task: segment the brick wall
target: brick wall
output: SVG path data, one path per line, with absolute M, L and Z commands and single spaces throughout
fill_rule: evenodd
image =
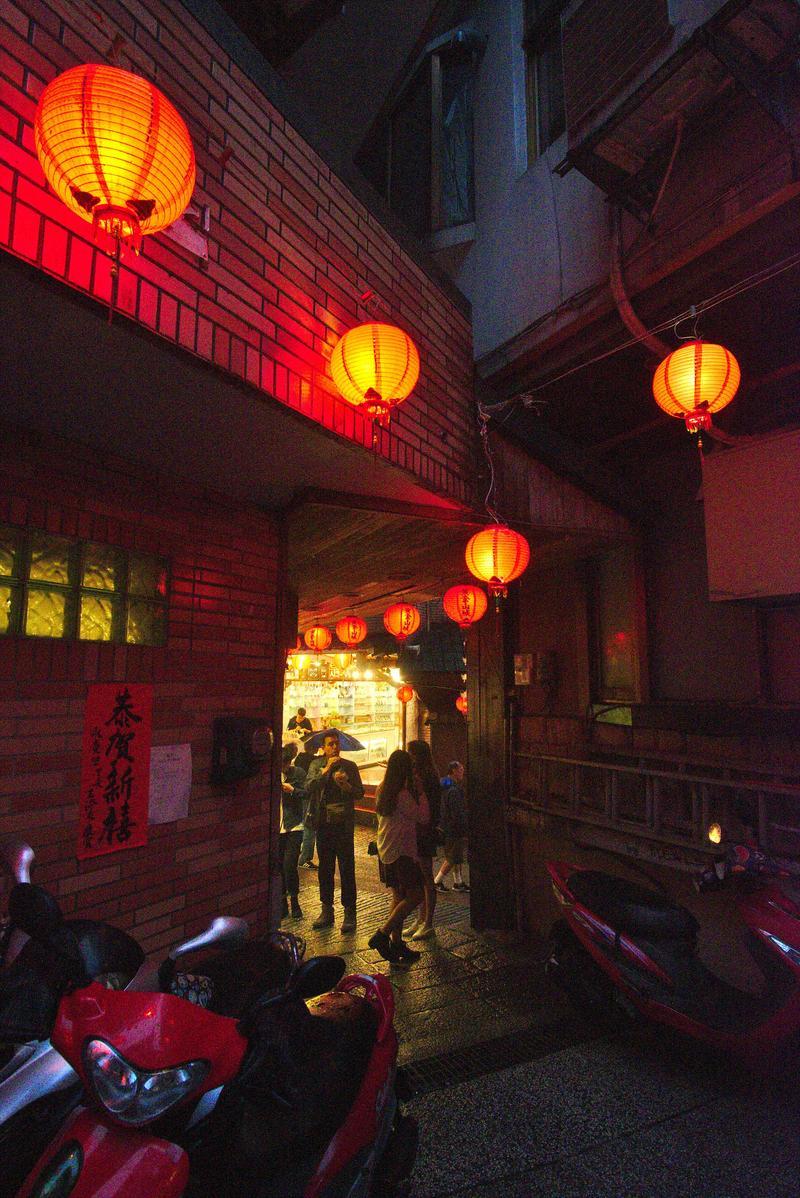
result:
M 257 87 L 182 6 L 157 0 L 93 0 L 92 5 L 65 0 L 5 0 L 0 14 L 0 245 L 104 303 L 110 295 L 109 259 L 92 241 L 91 226 L 73 216 L 47 189 L 33 147 L 32 124 L 36 103 L 45 85 L 62 70 L 85 61 L 106 61 L 113 39 L 124 38 L 118 65 L 150 78 L 177 107 L 189 126 L 199 166 L 195 200 L 210 207 L 211 223 L 207 264 L 162 234 L 145 238 L 141 257 L 126 256 L 120 275 L 119 308 L 129 317 L 356 443 L 372 448 L 372 425 L 336 396 L 327 362 L 340 333 L 367 317 L 357 298 L 370 286 L 385 309 L 381 316 L 405 327 L 419 347 L 422 365 L 419 387 L 379 437 L 378 453 L 413 472 L 429 488 L 463 501 L 471 496 L 473 434 L 471 333 L 468 319 L 381 225 Z
M 67 914 L 104 918 L 132 930 L 148 952 L 195 932 L 221 911 L 245 917 L 255 927 L 266 927 L 270 828 L 269 774 L 224 788 L 209 784 L 212 719 L 225 713 L 275 717 L 276 610 L 279 544 L 272 516 L 216 497 L 179 493 L 163 479 L 144 477 L 125 462 L 98 458 L 74 446 L 31 438 L 25 443 L 0 435 L 0 522 L 162 555 L 171 561 L 168 642 L 161 648 L 26 638 L 0 638 L 0 836 L 28 838 L 37 853 L 36 880 L 53 889 Z M 76 863 L 77 809 L 84 711 L 89 684 L 122 680 L 153 684 L 153 744 L 192 744 L 193 782 L 188 819 L 151 827 L 147 846 Z

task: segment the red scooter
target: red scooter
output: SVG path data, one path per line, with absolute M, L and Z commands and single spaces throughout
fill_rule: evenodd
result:
M 552 929 L 548 970 L 574 1000 L 604 1016 L 621 1010 L 671 1028 L 717 1048 L 736 1053 L 753 1064 L 762 1062 L 800 1028 L 800 906 L 769 880 L 797 873 L 797 864 L 768 857 L 753 846 L 736 845 L 698 880 L 698 890 L 716 889 L 728 879 L 739 878 L 738 909 L 747 928 L 748 947 L 765 980 L 761 994 L 739 990 L 709 970 L 696 953 L 698 923 L 688 910 L 637 884 L 591 869 L 584 869 L 562 862 L 546 863 L 555 895 L 565 915 Z
M 342 979 L 344 964 L 340 958 L 315 958 L 299 966 L 286 985 L 256 998 L 241 1019 L 223 1016 L 170 993 L 114 992 L 92 982 L 62 995 L 52 1035 L 53 1043 L 79 1074 L 91 1104 L 75 1112 L 37 1163 L 19 1193 L 20 1198 L 69 1195 L 73 1198 L 173 1198 L 183 1195 L 248 1198 L 389 1198 L 404 1193 L 416 1153 L 416 1124 L 399 1111 L 393 992 L 385 976 L 355 975 Z

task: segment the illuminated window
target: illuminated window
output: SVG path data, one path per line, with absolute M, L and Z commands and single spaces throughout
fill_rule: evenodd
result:
M 566 128 L 561 19 L 561 12 L 566 6 L 566 0 L 526 0 L 525 15 L 525 45 L 527 72 L 528 151 L 530 161 L 539 156 L 564 133 Z
M 77 542 L 37 531 L 28 533 L 0 526 L 0 635 L 87 640 L 159 646 L 165 644 L 168 588 L 167 562 L 160 558 L 88 542 Z

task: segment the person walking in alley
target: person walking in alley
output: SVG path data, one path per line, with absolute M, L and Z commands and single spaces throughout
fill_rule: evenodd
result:
M 463 764 L 457 761 L 451 761 L 448 767 L 448 772 L 441 782 L 441 820 L 444 838 L 444 858 L 434 881 L 436 889 L 447 890 L 443 880 L 452 869 L 454 873 L 454 890 L 469 891 L 470 887 L 463 881 L 462 868 L 465 854 L 468 826 L 466 798 L 463 787 L 465 770 Z
M 339 736 L 333 731 L 325 734 L 322 743 L 323 760 L 320 768 L 305 782 L 310 804 L 307 819 L 316 829 L 319 869 L 320 915 L 312 926 L 316 931 L 334 924 L 334 870 L 338 861 L 341 895 L 344 917 L 341 929 L 346 934 L 356 929 L 356 892 L 354 846 L 354 806 L 363 796 L 363 787 L 359 771 L 354 762 L 341 758 Z
M 433 921 L 437 895 L 433 874 L 433 858 L 436 853 L 439 829 L 440 800 L 441 788 L 438 771 L 435 766 L 430 747 L 424 740 L 411 740 L 406 747 L 412 760 L 414 773 L 414 781 L 418 794 L 423 792 L 427 801 L 429 814 L 428 821 L 417 826 L 417 856 L 423 880 L 424 896 L 416 926 L 412 931 L 411 939 L 415 941 L 431 938 L 435 933 Z
M 424 803 L 420 803 L 414 782 L 412 761 L 408 752 L 396 750 L 389 756 L 384 777 L 377 791 L 376 811 L 378 816 L 377 842 L 381 880 L 392 890 L 392 903 L 389 916 L 367 943 L 385 959 L 393 963 L 411 963 L 419 958 L 420 953 L 410 948 L 402 939 L 403 920 L 419 905 L 424 893 L 423 880 L 416 855 L 418 821 L 421 814 L 427 816 Z
M 305 796 L 305 774 L 292 763 L 297 750 L 295 743 L 283 745 L 281 764 L 281 820 L 279 838 L 279 847 L 282 865 L 282 918 L 287 918 L 291 912 L 292 918 L 302 918 L 302 911 L 299 902 L 299 887 L 298 862 L 302 837 L 303 819 L 303 800 Z

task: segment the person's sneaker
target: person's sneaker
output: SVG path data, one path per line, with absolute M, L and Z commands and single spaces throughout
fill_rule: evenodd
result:
M 413 941 L 420 941 L 432 938 L 435 934 L 435 928 L 431 925 L 427 925 L 423 924 L 418 927 L 410 937 Z
M 348 933 L 356 931 L 356 907 L 344 907 L 344 919 L 341 928 L 342 933 Z
M 436 890 L 442 892 L 448 892 L 449 888 L 441 881 L 436 881 L 434 884 Z
M 292 918 L 299 919 L 303 919 L 303 913 L 297 897 L 293 896 L 291 899 L 291 912 Z
M 323 905 L 319 917 L 312 923 L 312 930 L 320 930 L 334 925 L 334 913 L 333 906 Z
M 381 957 L 390 962 L 396 963 L 401 959 L 399 949 L 392 943 L 388 935 L 378 929 L 368 941 L 368 946 L 379 953 Z
M 402 939 L 399 946 L 393 945 L 392 946 L 397 954 L 398 963 L 412 963 L 420 959 L 421 953 L 409 947 Z
M 455 883 L 453 887 L 454 890 L 462 892 L 470 892 L 470 886 L 466 883 L 461 883 Z

